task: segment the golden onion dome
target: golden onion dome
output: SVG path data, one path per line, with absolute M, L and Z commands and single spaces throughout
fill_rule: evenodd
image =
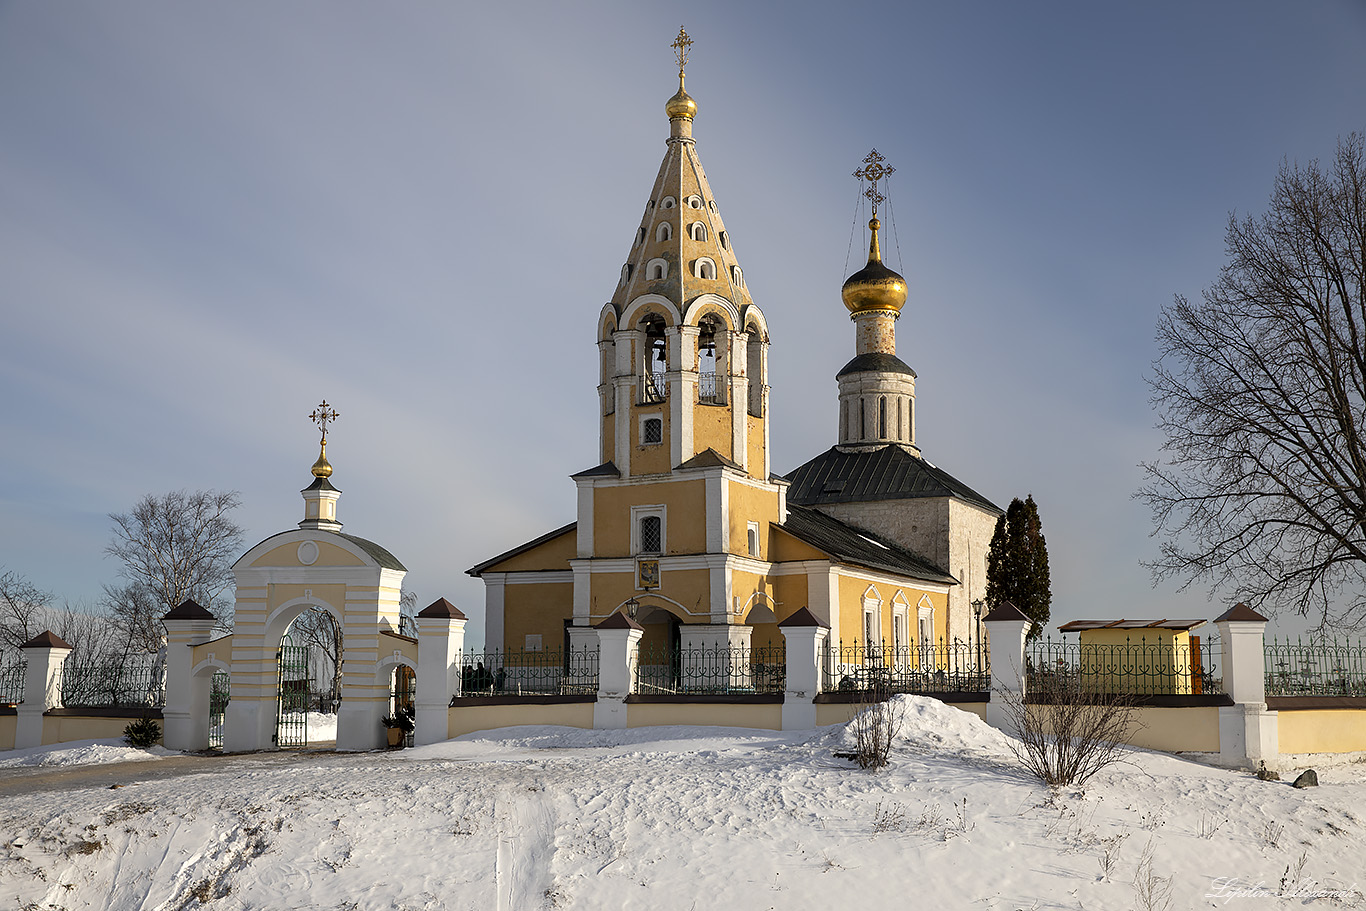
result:
M 671 120 L 679 118 L 691 120 L 696 116 L 697 106 L 694 100 L 685 92 L 682 75 L 680 73 L 680 90 L 666 102 L 666 112 Z
M 884 265 L 881 260 L 878 232 L 881 222 L 875 217 L 868 222 L 872 233 L 868 263 L 865 267 L 849 277 L 842 286 L 842 298 L 847 308 L 854 314 L 876 310 L 887 310 L 899 312 L 907 298 L 907 287 L 904 277 Z
M 320 455 L 318 459 L 313 465 L 311 470 L 314 477 L 322 479 L 329 478 L 333 471 L 332 467 L 326 458 L 325 451 L 325 440 L 321 445 Z

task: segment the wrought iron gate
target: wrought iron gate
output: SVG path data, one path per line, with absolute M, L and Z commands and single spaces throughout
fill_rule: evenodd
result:
M 230 677 L 228 673 L 219 672 L 214 674 L 211 680 L 209 718 L 209 737 L 208 748 L 222 750 L 225 713 L 230 694 Z
M 307 748 L 307 713 L 310 707 L 312 688 L 309 647 L 294 645 L 287 636 L 283 641 L 277 656 L 279 669 L 276 730 L 274 737 L 276 746 L 281 749 Z

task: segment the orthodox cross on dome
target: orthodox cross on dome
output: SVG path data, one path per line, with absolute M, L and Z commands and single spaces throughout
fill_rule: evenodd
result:
M 683 27 L 680 27 L 680 31 L 676 39 L 671 45 L 675 50 L 676 58 L 678 62 L 680 79 L 683 78 L 689 50 L 693 43 Z
M 310 420 L 320 427 L 322 434 L 322 442 L 325 446 L 327 433 L 327 425 L 335 420 L 339 417 L 339 413 L 329 406 L 325 399 L 321 403 L 309 416 Z
M 895 171 L 893 167 L 884 165 L 885 159 L 874 148 L 863 160 L 863 167 L 855 171 L 852 176 L 869 183 L 863 195 L 871 201 L 872 215 L 876 219 L 879 204 L 885 200 L 885 196 L 878 191 L 878 183 L 891 175 Z

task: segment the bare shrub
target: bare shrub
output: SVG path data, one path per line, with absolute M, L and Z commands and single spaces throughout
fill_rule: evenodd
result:
M 1078 678 L 1065 675 L 1040 675 L 1031 681 L 1031 691 L 1027 699 L 1015 694 L 998 691 L 992 698 L 1002 698 L 1008 725 L 1016 739 L 1010 742 L 1010 749 L 1029 772 L 1052 788 L 1082 784 L 1102 769 L 1121 760 L 1123 745 L 1136 725 L 1134 698 L 1128 695 L 1084 692 Z
M 901 728 L 904 718 L 904 704 L 898 700 L 887 698 L 878 699 L 875 692 L 874 701 L 857 707 L 857 713 L 851 723 L 855 737 L 855 748 L 851 757 L 863 769 L 877 770 L 887 765 L 892 745 Z

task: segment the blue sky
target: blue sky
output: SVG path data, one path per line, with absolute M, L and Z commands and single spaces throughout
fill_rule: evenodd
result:
M 317 441 L 306 415 L 324 396 L 342 412 L 329 445 L 346 530 L 383 543 L 406 563 L 421 603 L 448 596 L 480 624 L 483 590 L 463 569 L 574 517 L 573 473 L 597 461 L 595 317 L 614 287 L 664 149 L 679 7 L 636 3 L 0 3 L 0 563 L 68 600 L 93 602 L 118 569 L 104 554 L 111 512 L 128 509 L 142 494 L 181 488 L 239 489 L 248 544 L 296 523 Z M 854 347 L 838 287 L 862 259 L 853 170 L 874 145 L 895 167 L 888 259 L 906 275 L 911 295 L 898 326 L 899 355 L 918 371 L 918 432 L 925 456 L 1001 504 L 1031 491 L 1039 504 L 1052 557 L 1054 616 L 1215 616 L 1203 589 L 1153 588 L 1140 561 L 1156 553 L 1148 512 L 1130 497 L 1161 444 L 1145 388 L 1157 312 L 1177 293 L 1194 296 L 1218 274 L 1228 214 L 1264 208 L 1280 162 L 1330 158 L 1339 135 L 1366 128 L 1366 3 L 1316 2 L 839 4 L 696 3 L 687 7 L 698 146 L 752 294 L 771 322 L 773 468 L 786 472 L 834 442 L 837 372 Z

